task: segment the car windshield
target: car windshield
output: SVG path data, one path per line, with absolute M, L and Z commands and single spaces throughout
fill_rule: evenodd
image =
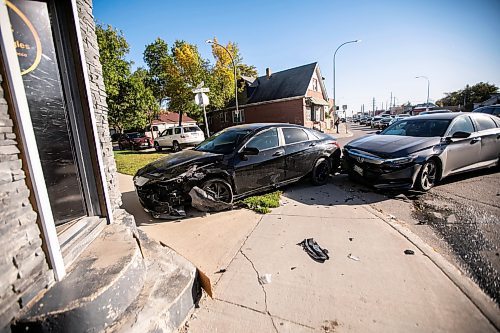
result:
M 234 129 L 229 128 L 215 134 L 204 141 L 197 146 L 195 150 L 199 151 L 215 153 L 224 154 L 228 154 L 234 151 L 248 134 L 250 134 L 252 131 L 248 129 Z
M 136 133 L 128 133 L 127 136 L 131 139 L 140 138 L 145 137 L 145 134 L 144 133 L 140 133 L 134 132 Z
M 446 131 L 452 119 L 407 119 L 405 120 L 400 120 L 399 122 L 395 123 L 380 133 L 382 135 L 398 135 L 402 136 L 423 137 L 442 137 Z
M 189 127 L 184 127 L 184 133 L 187 133 L 200 131 L 202 130 L 198 127 L 196 126 L 191 126 Z

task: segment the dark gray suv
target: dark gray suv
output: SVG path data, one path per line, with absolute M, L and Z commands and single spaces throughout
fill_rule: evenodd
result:
M 480 107 L 472 111 L 475 112 L 479 112 L 488 114 L 500 117 L 500 104 L 495 104 L 497 105 L 486 106 Z

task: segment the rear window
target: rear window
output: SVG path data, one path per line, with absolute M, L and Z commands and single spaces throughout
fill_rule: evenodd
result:
M 303 130 L 299 128 L 282 128 L 285 141 L 286 144 L 290 144 L 303 141 L 307 141 L 309 138 L 306 132 Z
M 184 133 L 187 133 L 200 131 L 202 130 L 198 127 L 196 126 L 191 126 L 189 127 L 184 127 Z

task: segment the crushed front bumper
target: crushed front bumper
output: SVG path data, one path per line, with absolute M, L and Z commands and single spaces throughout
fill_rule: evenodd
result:
M 350 154 L 345 149 L 342 161 L 342 168 L 347 171 L 350 175 L 366 184 L 379 189 L 396 189 L 407 190 L 412 189 L 416 178 L 422 165 L 414 162 L 396 166 L 384 163 L 383 159 L 372 160 Z

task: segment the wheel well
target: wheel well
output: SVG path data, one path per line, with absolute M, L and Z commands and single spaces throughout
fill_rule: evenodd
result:
M 442 170 L 442 162 L 439 157 L 435 156 L 431 156 L 427 161 L 432 160 L 436 162 L 437 170 L 438 172 L 437 177 L 437 181 L 441 180 L 443 168 Z

